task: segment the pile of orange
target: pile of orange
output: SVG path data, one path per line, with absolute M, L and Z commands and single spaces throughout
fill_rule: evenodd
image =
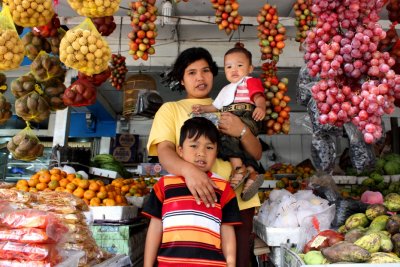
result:
M 113 180 L 111 184 L 112 185 L 118 190 L 120 190 L 121 194 L 127 197 L 132 196 L 142 197 L 150 192 L 150 190 L 144 178 L 130 179 L 118 178 L 114 180 Z
M 49 191 L 55 191 L 68 192 L 84 200 L 89 206 L 121 206 L 128 204 L 124 195 L 127 193 L 126 188 L 120 182 L 122 178 L 115 179 L 110 185 L 105 185 L 103 181 L 99 180 L 91 180 L 83 179 L 75 174 L 69 174 L 59 169 L 52 169 L 50 170 L 41 170 L 31 176 L 29 180 L 19 180 L 16 184 L 15 188 L 26 192 Z

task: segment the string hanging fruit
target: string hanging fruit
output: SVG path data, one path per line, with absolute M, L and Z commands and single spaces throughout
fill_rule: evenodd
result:
M 293 5 L 293 7 L 295 15 L 295 21 L 294 23 L 297 28 L 296 36 L 295 40 L 298 42 L 303 43 L 307 35 L 307 31 L 311 28 L 315 26 L 317 22 L 315 15 L 311 12 L 312 0 L 296 0 L 296 1 Z
M 260 10 L 256 20 L 259 24 L 257 28 L 258 32 L 257 36 L 260 40 L 259 44 L 261 53 L 261 60 L 270 60 L 279 61 L 279 56 L 282 52 L 285 45 L 284 41 L 286 38 L 286 29 L 279 21 L 276 6 L 272 6 L 269 4 L 265 4 Z
M 239 7 L 239 3 L 235 0 L 210 0 L 211 3 L 214 9 L 216 10 L 215 15 L 216 18 L 215 21 L 218 26 L 219 30 L 224 30 L 228 36 L 232 31 L 237 30 L 243 18 L 238 12 Z
M 139 0 L 131 3 L 132 12 L 131 13 L 131 21 L 132 31 L 128 34 L 129 42 L 129 54 L 132 55 L 134 60 L 142 59 L 143 60 L 147 60 L 149 55 L 152 55 L 156 52 L 153 46 L 155 43 L 155 39 L 157 35 L 157 29 L 155 23 L 157 16 L 157 8 L 155 5 L 156 0 Z
M 267 132 L 268 135 L 279 134 L 279 133 L 288 134 L 290 129 L 290 108 L 288 105 L 291 99 L 287 94 L 288 87 L 288 79 L 286 78 L 279 79 L 276 74 L 277 71 L 276 62 L 272 61 L 262 63 L 262 72 L 261 76 L 265 90 L 265 94 L 267 103 L 266 118 L 265 117 Z
M 125 57 L 119 54 L 112 54 L 111 61 L 111 74 L 110 81 L 112 85 L 113 86 L 118 90 L 120 90 L 125 80 L 126 74 L 128 70 L 126 66 Z

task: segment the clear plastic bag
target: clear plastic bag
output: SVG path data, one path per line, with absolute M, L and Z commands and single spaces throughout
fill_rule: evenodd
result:
M 29 244 L 16 242 L 6 241 L 0 241 L 0 259 L 7 260 L 23 260 L 40 261 L 58 257 L 58 253 L 54 245 L 48 244 Z
M 4 5 L 0 13 L 0 70 L 10 70 L 15 69 L 19 67 L 24 58 L 25 49 L 23 44 L 17 32 L 12 18 L 8 6 Z
M 111 58 L 111 51 L 106 41 L 97 30 L 90 18 L 87 18 L 77 26 L 67 31 L 60 44 L 60 60 L 67 66 L 77 70 L 89 76 L 103 72 L 109 68 L 108 63 Z
M 376 160 L 375 154 L 373 148 L 372 144 L 366 144 L 362 134 L 354 124 L 350 123 L 344 124 L 344 128 L 348 136 L 350 142 L 349 147 L 349 152 L 351 161 L 354 168 L 356 169 L 357 173 L 360 173 L 367 170 L 374 168 Z
M 307 106 L 308 102 L 311 98 L 312 94 L 311 95 L 311 90 L 312 86 L 318 82 L 319 78 L 317 77 L 310 77 L 308 69 L 306 65 L 305 65 L 300 68 L 298 77 L 296 83 L 296 89 L 297 87 L 296 96 L 296 100 L 298 104 L 305 106 Z
M 99 17 L 112 16 L 118 11 L 121 0 L 67 0 L 73 10 L 75 10 L 79 15 L 92 18 Z
M 328 173 L 332 172 L 335 165 L 336 151 L 336 147 L 334 138 L 330 135 L 326 134 L 314 134 L 312 135 L 311 154 L 313 164 L 317 170 L 320 170 Z
M 54 12 L 52 4 L 52 0 L 43 0 L 39 2 L 34 1 L 30 1 L 31 3 L 27 1 L 3 0 L 3 2 L 9 6 L 13 21 L 18 25 L 24 27 L 30 27 L 41 26 L 46 24 L 53 18 Z M 32 3 L 36 3 L 36 7 L 33 7 Z M 29 4 L 29 6 L 26 5 Z
M 33 91 L 17 99 L 15 103 L 15 110 L 17 115 L 26 121 L 40 122 L 48 118 L 50 114 L 50 107 L 45 98 L 41 96 L 38 92 Z
M 332 135 L 337 136 L 341 136 L 342 134 L 342 128 L 337 127 L 330 124 L 321 124 L 319 121 L 319 114 L 320 116 L 316 102 L 314 99 L 310 99 L 307 106 L 307 111 L 309 115 L 313 130 L 313 133 L 323 133 Z

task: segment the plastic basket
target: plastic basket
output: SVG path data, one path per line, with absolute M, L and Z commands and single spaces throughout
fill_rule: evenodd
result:
M 280 248 L 281 256 L 280 267 L 300 267 L 304 265 L 305 265 L 303 261 L 301 259 L 297 254 L 296 252 L 291 249 L 293 247 L 289 244 L 282 244 Z

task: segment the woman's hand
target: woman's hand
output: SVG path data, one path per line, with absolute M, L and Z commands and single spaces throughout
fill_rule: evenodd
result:
M 202 202 L 208 207 L 216 205 L 214 204 L 217 200 L 214 188 L 217 188 L 216 184 L 209 178 L 207 174 L 199 169 L 193 165 L 190 165 L 194 168 L 187 167 L 181 171 L 185 178 L 187 187 L 195 198 L 198 205 Z
M 218 126 L 220 131 L 224 134 L 234 137 L 239 137 L 245 125 L 238 116 L 235 115 L 229 112 L 222 112 L 221 115 Z

